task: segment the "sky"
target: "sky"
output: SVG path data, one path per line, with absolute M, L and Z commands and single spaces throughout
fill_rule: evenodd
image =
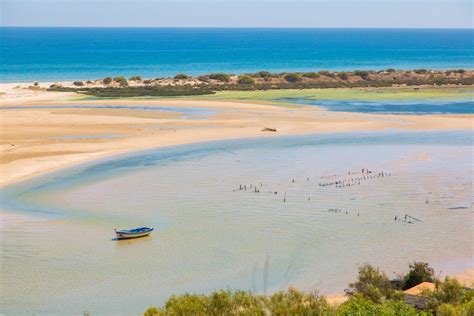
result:
M 0 0 L 0 26 L 43 26 L 66 27 L 76 26 L 99 27 L 275 27 L 339 27 L 362 28 L 473 28 L 473 0 Z

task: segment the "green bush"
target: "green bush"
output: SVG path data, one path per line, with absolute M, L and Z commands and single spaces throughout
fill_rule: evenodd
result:
M 301 76 L 299 74 L 295 73 L 289 73 L 284 76 L 284 78 L 286 81 L 294 83 L 295 82 L 301 81 Z
M 320 74 L 315 72 L 306 72 L 308 73 L 304 73 L 303 76 L 304 77 L 315 79 L 319 78 L 320 76 Z
M 119 85 L 123 87 L 128 86 L 128 83 L 127 79 L 122 76 L 118 76 L 113 79 L 113 81 L 118 83 Z
M 339 72 L 338 74 L 337 72 L 337 77 L 341 79 L 342 80 L 347 80 L 349 77 L 347 73 L 345 72 Z
M 175 80 L 183 80 L 188 79 L 188 76 L 185 74 L 176 74 L 174 77 Z
M 266 81 L 273 77 L 273 74 L 267 71 L 260 71 L 255 74 L 256 77 L 259 77 L 265 79 Z
M 357 298 L 352 298 L 340 305 L 337 311 L 336 315 L 341 316 L 357 316 L 361 315 L 368 316 L 393 316 L 397 315 L 402 316 L 412 316 L 419 315 L 418 311 L 412 307 L 405 304 L 401 301 L 391 301 L 384 304 L 378 304 L 366 298 L 359 297 Z
M 238 78 L 238 84 L 249 85 L 251 85 L 255 84 L 255 80 L 251 77 L 247 75 L 240 75 Z
M 107 77 L 103 79 L 102 82 L 104 84 L 108 85 L 112 82 L 112 78 L 111 77 Z
M 81 81 L 74 81 L 73 84 L 75 86 L 84 86 L 84 83 Z
M 409 265 L 410 270 L 403 280 L 403 290 L 411 288 L 423 282 L 434 282 L 434 270 L 430 267 L 428 263 L 420 262 L 415 262 Z
M 393 298 L 397 295 L 389 280 L 387 276 L 379 269 L 373 267 L 369 265 L 364 265 L 359 268 L 358 278 L 355 283 L 350 283 L 348 289 L 346 289 L 346 293 L 350 296 L 358 296 L 372 300 L 375 303 L 381 303 L 386 299 Z
M 417 74 L 426 74 L 428 72 L 427 69 L 416 69 L 413 71 Z
M 356 70 L 355 72 L 354 70 L 354 75 L 361 77 L 362 79 L 367 80 L 369 77 L 369 72 L 367 71 Z
M 140 81 L 143 79 L 139 76 L 133 76 L 129 78 L 129 81 Z
M 322 70 L 318 72 L 319 75 L 324 76 L 329 76 L 331 73 L 329 71 L 325 70 Z
M 230 80 L 230 76 L 229 74 L 221 73 L 212 73 L 214 74 L 210 74 L 207 76 L 211 79 L 220 81 L 224 82 L 228 82 Z

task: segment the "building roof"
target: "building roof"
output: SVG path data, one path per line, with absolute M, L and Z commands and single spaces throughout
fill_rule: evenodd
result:
M 418 295 L 427 290 L 432 291 L 434 291 L 435 287 L 435 284 L 431 282 L 423 282 L 419 284 L 405 291 L 404 290 L 404 294 L 414 295 Z

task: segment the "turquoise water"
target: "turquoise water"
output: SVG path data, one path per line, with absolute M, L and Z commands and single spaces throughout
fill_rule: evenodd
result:
M 182 28 L 0 28 L 0 82 L 74 80 L 84 80 L 119 75 L 131 76 L 136 75 L 153 78 L 185 73 L 194 75 L 219 71 L 236 73 L 253 72 L 263 70 L 275 71 L 342 70 L 399 68 L 403 69 L 424 68 L 442 69 L 473 68 L 474 52 L 474 30 L 419 29 L 224 29 L 202 28 L 198 29 Z
M 344 112 L 356 112 L 380 114 L 416 114 L 420 115 L 427 114 L 474 114 L 474 102 L 472 98 L 468 99 L 454 100 L 421 100 L 393 101 L 389 100 L 379 101 L 341 100 L 334 100 L 294 98 L 286 98 L 278 100 L 280 101 L 299 104 L 319 106 L 331 111 Z

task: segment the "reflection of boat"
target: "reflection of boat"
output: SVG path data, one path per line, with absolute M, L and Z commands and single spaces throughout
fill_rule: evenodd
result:
M 154 230 L 153 228 L 145 227 L 134 228 L 136 229 L 126 230 L 115 230 L 116 236 L 117 234 L 117 239 L 125 239 L 141 237 L 147 236 Z

